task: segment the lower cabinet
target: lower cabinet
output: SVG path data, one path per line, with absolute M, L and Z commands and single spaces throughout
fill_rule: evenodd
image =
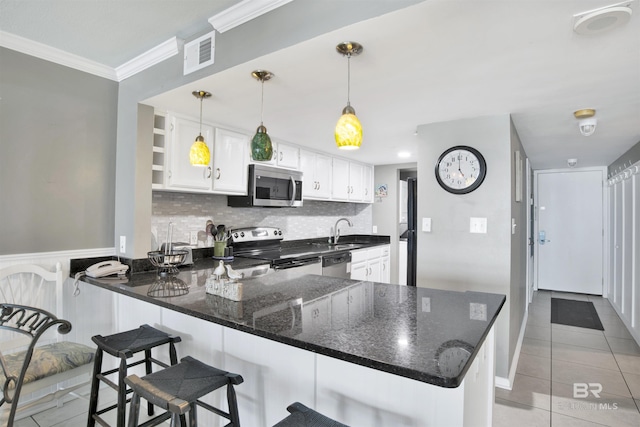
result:
M 390 283 L 390 258 L 389 253 L 390 249 L 390 245 L 384 245 L 371 248 L 352 251 L 351 280 L 358 280 L 385 283 Z

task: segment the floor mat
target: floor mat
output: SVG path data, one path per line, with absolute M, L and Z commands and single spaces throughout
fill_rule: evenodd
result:
M 604 331 L 604 329 L 596 310 L 592 302 L 571 300 L 555 298 L 551 298 L 551 323 L 561 324 L 578 327 L 594 329 Z

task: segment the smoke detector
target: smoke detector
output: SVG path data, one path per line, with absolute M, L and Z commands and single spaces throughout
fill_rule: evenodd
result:
M 573 28 L 575 32 L 581 35 L 593 35 L 601 33 L 626 24 L 630 20 L 632 13 L 631 5 L 633 1 L 628 1 L 619 3 L 601 8 L 584 12 L 574 15 L 574 24 Z

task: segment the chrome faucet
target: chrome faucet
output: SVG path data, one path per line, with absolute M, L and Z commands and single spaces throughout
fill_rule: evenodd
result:
M 329 244 L 337 244 L 340 236 L 340 231 L 339 233 L 338 225 L 340 221 L 346 221 L 351 228 L 353 225 L 351 221 L 347 218 L 341 218 L 336 221 L 335 225 L 331 231 L 331 235 L 329 239 Z

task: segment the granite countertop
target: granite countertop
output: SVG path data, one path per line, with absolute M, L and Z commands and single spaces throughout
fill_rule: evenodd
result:
M 300 275 L 293 269 L 279 271 L 259 277 L 242 279 L 244 296 L 242 301 L 234 301 L 205 293 L 205 285 L 218 261 L 203 259 L 173 276 L 161 278 L 155 272 L 137 273 L 126 279 L 104 279 L 82 278 L 84 282 L 208 321 L 345 361 L 443 387 L 458 387 L 506 300 L 504 295 L 475 292 L 459 292 L 358 281 L 314 275 Z M 264 262 L 237 257 L 231 265 L 235 269 L 248 271 Z

